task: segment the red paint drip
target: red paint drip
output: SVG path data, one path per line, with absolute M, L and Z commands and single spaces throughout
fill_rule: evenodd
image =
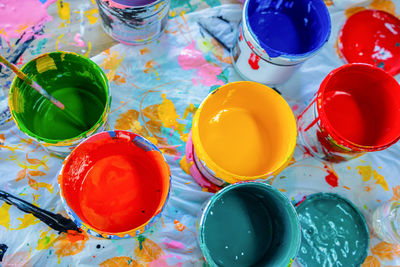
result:
M 160 211 L 169 189 L 169 171 L 160 152 L 154 150 L 146 151 L 131 141 L 136 135 L 125 134 L 119 138 L 112 138 L 107 132 L 95 136 L 94 141 L 82 143 L 79 148 L 73 151 L 64 167 L 61 187 L 66 201 L 80 219 L 92 227 L 98 230 L 111 233 L 118 233 L 134 229 L 144 224 Z
M 366 10 L 357 13 L 350 17 L 342 28 L 340 36 L 340 43 L 339 47 L 342 54 L 349 63 L 355 63 L 355 62 L 371 64 L 383 69 L 392 75 L 400 74 L 400 20 L 387 12 L 375 10 Z
M 248 62 L 252 69 L 256 70 L 260 68 L 259 67 L 258 63 L 260 59 L 261 58 L 257 56 L 257 55 L 252 52 L 248 61 Z
M 333 187 L 337 187 L 338 185 L 338 177 L 334 171 L 326 165 L 324 165 L 324 167 L 328 174 L 325 178 L 326 182 L 331 186 Z
M 76 243 L 75 242 L 87 239 L 87 235 L 84 232 L 80 233 L 76 231 L 72 230 L 68 230 L 67 232 L 67 236 L 68 240 L 72 243 Z

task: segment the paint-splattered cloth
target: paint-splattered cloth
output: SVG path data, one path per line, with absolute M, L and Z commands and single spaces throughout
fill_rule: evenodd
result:
M 197 241 L 197 228 L 196 223 L 202 205 L 212 194 L 203 191 L 186 172 L 188 167 L 184 158 L 185 142 L 191 127 L 192 117 L 198 106 L 210 91 L 225 83 L 240 80 L 232 66 L 229 52 L 199 26 L 198 21 L 202 18 L 221 16 L 236 25 L 240 21 L 241 5 L 226 5 L 220 7 L 180 16 L 170 20 L 165 34 L 155 43 L 145 46 L 132 47 L 117 45 L 93 58 L 104 70 L 110 81 L 111 92 L 113 97 L 110 120 L 111 128 L 129 130 L 141 134 L 153 142 L 164 152 L 172 173 L 172 185 L 171 196 L 161 219 L 146 233 L 135 238 L 116 240 L 97 239 L 86 235 L 76 236 L 58 233 L 36 219 L 31 215 L 26 215 L 14 207 L 0 202 L 0 257 L 2 266 L 54 266 L 58 264 L 62 266 L 135 266 L 139 265 L 158 266 L 203 266 L 204 262 Z M 383 202 L 390 199 L 400 199 L 400 143 L 384 151 L 365 155 L 357 159 L 338 164 L 325 163 L 311 157 L 298 146 L 292 164 L 272 180 L 272 184 L 293 200 L 301 200 L 305 194 L 320 192 L 335 192 L 351 200 L 362 212 L 370 224 L 372 212 Z M 12 121 L 0 127 L 0 188 L 18 196 L 45 209 L 65 215 L 58 192 L 57 177 L 62 161 L 46 153 L 37 143 L 21 134 Z M 336 53 L 335 45 L 340 27 L 346 20 L 345 12 L 331 8 L 333 27 L 331 39 L 318 55 L 307 61 L 290 80 L 277 88 L 289 102 L 296 115 L 301 112 L 317 90 L 321 81 L 333 69 L 344 63 Z M 371 233 L 370 251 L 364 266 L 400 266 L 400 247 L 382 242 Z M 382 7 L 390 8 L 394 14 L 395 8 L 385 0 L 379 2 Z

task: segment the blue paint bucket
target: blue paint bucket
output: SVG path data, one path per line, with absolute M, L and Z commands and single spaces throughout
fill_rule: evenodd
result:
M 238 35 L 238 41 L 232 51 L 233 62 L 238 71 L 244 78 L 262 83 L 271 84 L 281 83 L 289 78 L 298 65 L 317 53 L 328 40 L 331 32 L 331 22 L 329 13 L 323 0 L 248 0 L 245 3 L 242 15 L 242 21 Z

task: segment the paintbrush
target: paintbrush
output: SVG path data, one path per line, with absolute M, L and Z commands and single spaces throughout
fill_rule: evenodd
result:
M 4 191 L 0 189 L 0 200 L 4 201 L 8 204 L 16 206 L 20 210 L 31 214 L 46 224 L 53 229 L 57 231 L 66 233 L 71 230 L 81 232 L 81 231 L 76 225 L 73 221 L 59 214 L 56 214 L 37 207 L 27 202 Z
M 18 77 L 36 91 L 47 99 L 58 108 L 63 111 L 63 115 L 64 113 L 77 127 L 78 125 L 80 130 L 85 130 L 88 128 L 84 122 L 80 119 L 72 112 L 65 105 L 59 101 L 49 93 L 46 90 L 20 70 L 19 71 L 18 67 L 8 61 L 1 55 L 0 56 L 0 63 L 2 63 L 7 67 L 13 71 Z

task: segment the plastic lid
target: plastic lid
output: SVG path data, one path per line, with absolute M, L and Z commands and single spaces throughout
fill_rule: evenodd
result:
M 301 246 L 297 256 L 297 262 L 303 266 L 335 266 L 340 263 L 343 266 L 360 266 L 364 261 L 368 254 L 369 242 L 369 233 L 367 225 L 364 218 L 358 209 L 349 201 L 336 194 L 328 193 L 318 193 L 307 196 L 304 201 L 298 203 L 296 208 L 299 218 L 301 226 Z

